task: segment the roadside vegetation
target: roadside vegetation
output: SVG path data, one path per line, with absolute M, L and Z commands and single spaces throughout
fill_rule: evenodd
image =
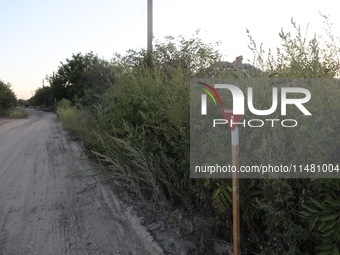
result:
M 14 93 L 11 88 L 11 84 L 7 83 L 3 82 L 5 81 L 0 80 L 0 116 L 4 116 L 8 115 L 8 112 L 15 107 L 16 107 L 17 101 L 16 97 Z
M 182 237 L 197 241 L 197 254 L 208 254 L 212 240 L 232 240 L 231 179 L 190 179 L 189 162 L 190 132 L 190 116 L 189 107 L 190 79 L 209 77 L 221 58 L 214 45 L 203 43 L 198 34 L 192 38 L 168 37 L 162 42 L 158 41 L 151 56 L 144 50 L 129 50 L 125 56 L 118 55 L 110 62 L 100 59 L 92 53 L 83 55 L 79 53 L 66 60 L 53 75 L 47 77 L 51 86 L 38 89 L 30 103 L 48 108 L 57 102 L 57 114 L 69 131 L 84 142 L 90 156 L 107 167 L 109 179 L 136 194 L 148 207 L 156 212 L 166 212 L 170 215 L 174 208 L 182 208 L 190 218 L 191 224 L 177 221 Z M 240 179 L 242 254 L 339 254 L 340 244 L 340 179 Z M 295 160 L 305 163 L 339 163 L 340 151 L 340 92 L 339 83 L 335 82 L 332 86 L 310 87 L 314 104 L 308 104 L 308 108 L 313 114 L 312 118 L 300 118 L 302 124 L 293 132 L 282 128 L 266 129 L 265 135 L 258 130 L 252 131 L 242 145 L 241 160 L 249 165 L 264 161 L 272 163 L 291 163 Z M 310 38 L 292 19 L 293 31 L 289 33 L 281 31 L 282 45 L 275 54 L 271 51 L 265 52 L 262 46 L 257 44 L 249 32 L 250 48 L 254 54 L 256 71 L 250 75 L 258 77 L 331 78 L 339 75 L 340 68 L 338 39 L 333 37 L 327 17 L 324 17 L 326 36 L 315 35 Z M 245 77 L 242 72 L 221 72 L 214 72 L 214 77 Z M 271 94 L 256 94 L 255 102 L 267 101 Z
M 26 118 L 28 114 L 27 113 L 27 112 L 21 109 L 16 108 L 16 106 L 20 104 L 17 100 L 15 95 L 11 88 L 11 84 L 0 80 L 0 117 L 13 118 Z
M 8 110 L 7 117 L 10 118 L 16 119 L 19 118 L 25 118 L 29 115 L 28 114 L 25 110 L 21 109 L 13 109 L 9 111 Z

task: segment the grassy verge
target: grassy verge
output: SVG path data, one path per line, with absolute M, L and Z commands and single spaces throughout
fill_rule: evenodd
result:
M 9 111 L 8 110 L 7 116 L 8 118 L 17 119 L 21 118 L 25 118 L 29 115 L 28 114 L 25 110 L 19 109 L 14 109 Z

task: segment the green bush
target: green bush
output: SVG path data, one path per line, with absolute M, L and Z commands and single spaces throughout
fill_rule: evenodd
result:
M 215 61 L 218 54 L 209 46 L 202 43 L 198 38 L 187 41 L 181 38 L 177 46 L 172 38 L 168 38 L 167 43 L 156 45 L 150 68 L 150 62 L 146 61 L 146 57 L 144 50 L 138 53 L 134 52 L 135 58 L 130 55 L 116 60 L 116 75 L 115 86 L 101 98 L 100 106 L 94 107 L 94 113 L 98 118 L 99 129 L 106 132 L 100 135 L 104 144 L 108 143 L 105 150 L 104 157 L 107 162 L 108 158 L 115 160 L 115 165 L 120 164 L 120 169 L 127 167 L 134 169 L 134 165 L 136 153 L 128 153 L 133 149 L 144 155 L 144 164 L 140 171 L 134 171 L 136 175 L 135 179 L 142 180 L 146 178 L 136 173 L 149 173 L 154 183 L 152 187 L 156 185 L 158 192 L 151 196 L 147 193 L 150 200 L 155 200 L 155 196 L 165 196 L 183 204 L 181 193 L 190 183 L 188 168 L 189 168 L 189 110 L 189 96 L 190 78 L 205 67 L 198 65 L 208 59 Z M 184 60 L 186 64 L 191 65 L 187 68 L 183 68 Z M 118 171 L 112 171 L 112 175 L 116 175 Z M 137 185 L 143 187 L 147 189 L 148 185 Z M 200 47 L 199 56 L 196 51 Z M 139 163 L 138 168 L 142 167 Z
M 72 135 L 77 138 L 83 140 L 85 145 L 88 150 L 92 150 L 95 148 L 100 148 L 100 144 L 98 141 L 95 130 L 96 130 L 96 125 L 95 118 L 87 108 L 81 107 L 77 108 L 76 106 L 72 105 L 71 101 L 66 99 L 62 99 L 58 104 L 56 113 L 63 123 L 66 129 L 69 130 Z
M 316 189 L 314 194 L 307 199 L 307 202 L 302 204 L 303 209 L 299 212 L 302 219 L 304 219 L 307 224 L 309 230 L 314 232 L 318 240 L 316 248 L 319 252 L 318 254 L 339 254 L 340 246 L 339 242 L 340 238 L 340 202 L 338 198 L 339 197 L 340 183 L 338 179 L 334 180 L 321 180 L 323 179 L 314 181 Z
M 35 95 L 31 98 L 30 97 L 29 101 L 32 106 L 39 107 L 44 107 L 46 108 L 55 105 L 55 99 L 53 96 L 52 90 L 51 87 L 45 86 L 46 87 L 39 88 L 35 91 Z
M 17 103 L 17 100 L 15 95 L 11 88 L 11 84 L 10 83 L 6 83 L 1 80 L 0 81 L 0 115 L 5 115 L 7 110 L 8 110 L 15 107 Z
M 264 254 L 337 254 L 339 249 L 337 226 L 335 222 L 339 221 L 338 208 L 338 179 L 327 180 L 289 179 L 276 180 L 269 179 L 267 180 L 258 180 L 256 185 L 250 190 L 247 184 L 242 194 L 245 202 L 252 201 L 251 206 L 253 210 L 249 218 L 249 206 L 245 206 L 245 212 L 246 221 L 249 227 L 247 232 L 254 231 L 264 248 L 256 247 Z M 340 145 L 340 117 L 338 113 L 340 105 L 337 99 L 340 95 L 339 82 L 334 79 L 330 82 L 315 84 L 308 87 L 313 97 L 313 104 L 309 103 L 307 108 L 313 113 L 313 118 L 298 117 L 299 127 L 293 131 L 280 129 L 267 132 L 265 136 L 252 134 L 251 144 L 246 143 L 244 156 L 256 156 L 252 160 L 262 163 L 271 159 L 275 162 L 292 163 L 298 162 L 304 164 L 339 163 L 339 159 L 332 162 L 331 155 L 335 155 Z M 319 42 L 316 35 L 311 39 L 302 35 L 301 28 L 291 21 L 296 32 L 295 37 L 290 33 L 285 33 L 281 30 L 280 36 L 283 41 L 283 47 L 277 50 L 276 57 L 269 50 L 266 57 L 261 45 L 259 49 L 250 35 L 251 47 L 257 59 L 257 64 L 263 70 L 258 75 L 265 77 L 312 78 L 320 78 L 333 77 L 338 74 L 340 63 L 338 58 L 340 50 L 332 35 L 327 17 L 325 17 L 327 40 Z M 255 192 L 256 196 L 249 196 L 249 192 Z M 256 144 L 256 154 L 251 152 Z M 258 214 L 262 217 L 252 217 Z
M 14 109 L 16 110 L 10 110 L 8 113 L 8 117 L 11 118 L 15 118 L 13 119 L 20 118 L 25 118 L 29 115 L 28 114 L 25 110 L 18 109 Z
M 53 73 L 53 75 L 46 77 L 50 84 L 47 91 L 40 91 L 38 90 L 35 96 L 39 102 L 43 99 L 45 106 L 50 106 L 53 100 L 60 100 L 65 98 L 75 103 L 81 103 L 84 105 L 90 105 L 96 102 L 99 95 L 103 94 L 114 81 L 114 77 L 109 63 L 90 52 L 84 55 L 80 53 L 76 54 L 73 54 L 71 59 L 66 59 L 66 63 L 62 63 L 57 72 Z M 42 94 L 45 94 L 48 93 L 44 98 L 40 98 Z M 43 90 L 47 90 L 46 86 Z

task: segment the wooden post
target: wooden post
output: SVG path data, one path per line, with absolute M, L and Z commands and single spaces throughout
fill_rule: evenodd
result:
M 233 208 L 233 255 L 241 255 L 240 238 L 240 203 L 239 196 L 240 192 L 239 179 L 239 131 L 237 125 L 241 122 L 238 122 L 242 119 L 243 115 L 233 115 L 233 109 L 220 109 L 223 115 L 230 125 L 231 131 L 232 153 L 232 166 L 233 170 L 232 175 L 232 186 Z
M 241 254 L 240 243 L 240 212 L 239 207 L 240 209 L 239 202 L 239 172 L 238 174 L 239 168 L 239 136 L 238 127 L 237 127 L 231 132 L 232 148 L 232 165 L 235 170 L 236 168 L 236 172 L 233 172 L 232 177 L 232 185 L 233 195 L 232 193 L 233 201 L 233 252 L 234 250 L 233 255 L 239 255 Z

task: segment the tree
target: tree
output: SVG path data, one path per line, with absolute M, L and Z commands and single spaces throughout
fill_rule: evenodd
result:
M 17 101 L 17 105 L 21 107 L 28 107 L 29 106 L 29 102 L 26 100 L 22 99 L 18 99 Z
M 45 86 L 47 87 L 38 88 L 36 91 L 34 96 L 29 100 L 32 105 L 35 106 L 39 106 L 48 107 L 54 105 L 54 99 L 51 87 Z
M 76 102 L 80 102 L 84 104 L 90 104 L 95 96 L 102 93 L 107 89 L 110 84 L 114 82 L 114 77 L 110 65 L 107 61 L 99 59 L 98 57 L 91 52 L 84 55 L 80 53 L 72 55 L 72 59 L 67 59 L 65 64 L 61 62 L 61 65 L 58 70 L 57 73 L 47 78 L 51 85 L 52 93 L 58 101 L 64 98 Z
M 17 100 L 15 95 L 11 88 L 11 86 L 8 82 L 7 85 L 4 81 L 0 80 L 0 112 L 4 112 L 3 111 L 11 108 L 16 106 Z
M 151 67 L 151 66 L 159 68 L 165 71 L 169 78 L 173 70 L 179 68 L 186 72 L 189 77 L 204 77 L 209 70 L 207 69 L 220 60 L 221 56 L 214 46 L 219 44 L 207 44 L 203 42 L 201 38 L 199 38 L 199 31 L 191 38 L 187 38 L 180 36 L 177 38 L 170 36 L 165 37 L 165 42 L 156 41 L 151 59 L 150 57 L 145 49 L 138 51 L 129 49 L 126 56 L 122 57 L 118 55 L 115 60 L 118 64 L 123 63 L 133 68 L 137 68 L 143 66 Z

